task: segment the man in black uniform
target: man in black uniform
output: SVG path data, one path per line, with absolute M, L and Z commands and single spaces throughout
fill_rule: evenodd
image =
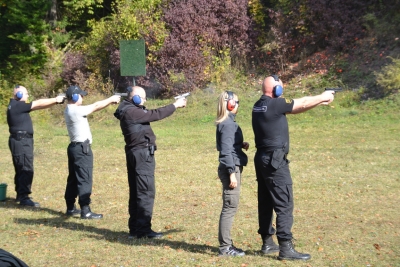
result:
M 114 115 L 120 121 L 120 125 L 124 138 L 126 144 L 125 149 L 127 165 L 129 188 L 130 188 L 129 211 L 130 216 L 128 224 L 130 233 L 129 237 L 146 238 L 161 238 L 164 234 L 155 232 L 151 228 L 151 224 L 155 195 L 155 182 L 154 178 L 155 164 L 154 153 L 156 149 L 155 136 L 150 125 L 150 122 L 161 120 L 173 114 L 177 107 L 186 107 L 186 98 L 177 99 L 175 103 L 157 109 L 147 110 L 143 105 L 146 100 L 146 94 L 144 89 L 137 86 L 127 88 L 128 98 L 121 102 Z
M 275 75 L 267 77 L 263 82 L 262 87 L 263 96 L 255 103 L 252 112 L 252 125 L 255 137 L 255 141 L 257 150 L 255 156 L 254 161 L 258 185 L 258 200 L 259 228 L 258 232 L 261 236 L 263 241 L 262 252 L 266 254 L 278 251 L 278 248 L 272 239 L 272 235 L 276 233 L 279 245 L 279 253 L 278 259 L 283 260 L 295 260 L 299 259 L 306 260 L 312 257 L 308 254 L 299 253 L 294 249 L 293 238 L 291 230 L 293 223 L 293 209 L 294 207 L 292 185 L 292 179 L 290 174 L 287 156 L 289 152 L 289 136 L 288 125 L 286 114 L 297 114 L 313 108 L 321 104 L 329 104 L 334 100 L 333 91 L 326 91 L 320 95 L 312 96 L 308 96 L 298 99 L 290 99 L 281 98 L 283 91 L 282 81 Z M 272 227 L 273 211 L 276 213 L 276 230 Z
M 10 100 L 7 111 L 7 121 L 9 128 L 10 135 L 9 140 L 9 148 L 11 152 L 15 171 L 14 184 L 15 182 L 15 190 L 17 194 L 16 200 L 20 201 L 20 205 L 24 206 L 39 207 L 40 203 L 32 201 L 29 197 L 31 190 L 34 172 L 33 161 L 34 156 L 33 153 L 33 134 L 34 132 L 31 118 L 29 112 L 50 107 L 57 103 L 60 104 L 64 101 L 64 96 L 59 96 L 55 98 L 34 100 L 30 103 L 26 103 L 29 96 L 27 89 L 25 87 L 17 85 L 14 89 L 13 95 L 13 99 Z

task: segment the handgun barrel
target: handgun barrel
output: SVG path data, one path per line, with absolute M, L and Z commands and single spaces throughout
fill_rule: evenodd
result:
M 116 92 L 116 93 L 113 94 L 116 95 L 120 95 L 122 97 L 126 97 L 129 95 L 126 93 L 120 93 Z
M 181 95 L 175 96 L 174 99 L 186 98 L 186 97 L 190 95 L 190 92 L 186 93 L 185 93 Z
M 338 87 L 334 88 L 325 88 L 325 91 L 333 91 L 337 92 L 342 91 L 342 88 L 341 87 Z

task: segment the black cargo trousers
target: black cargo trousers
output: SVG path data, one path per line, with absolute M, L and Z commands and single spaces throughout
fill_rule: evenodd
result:
M 67 208 L 68 210 L 72 210 L 74 206 L 77 196 L 79 196 L 79 203 L 80 207 L 87 206 L 91 203 L 91 197 L 93 181 L 93 154 L 90 145 L 88 144 L 85 146 L 83 142 L 71 142 L 68 147 L 67 151 L 68 157 L 68 166 L 69 174 L 67 179 L 67 183 L 64 197 L 66 202 Z
M 155 180 L 154 176 L 155 168 L 155 162 L 154 153 L 148 148 L 137 149 L 133 148 L 126 151 L 126 156 L 128 175 L 128 181 L 130 190 L 129 197 L 129 212 L 130 216 L 128 224 L 130 233 L 133 236 L 141 237 L 147 234 L 151 231 L 151 223 L 153 211 L 155 195 Z
M 271 165 L 272 153 L 265 152 L 261 149 L 258 149 L 254 158 L 254 162 L 258 186 L 258 200 L 259 228 L 258 233 L 261 235 L 271 235 L 275 234 L 275 230 L 272 225 L 273 217 L 273 210 L 276 214 L 276 235 L 279 240 L 291 240 L 292 236 L 293 214 L 294 204 L 292 184 L 292 180 L 289 168 L 289 162 L 285 156 L 280 167 L 276 169 Z
M 14 181 L 15 185 L 15 190 L 20 198 L 24 198 L 31 194 L 31 188 L 33 180 L 34 172 L 33 159 L 34 161 L 34 143 L 33 136 L 31 135 L 12 134 L 9 138 L 9 148 L 12 155 L 12 158 L 15 171 Z

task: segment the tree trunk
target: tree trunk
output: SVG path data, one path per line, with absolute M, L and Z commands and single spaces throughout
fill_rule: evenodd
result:
M 49 14 L 48 12 L 49 23 L 53 26 L 54 26 L 56 21 L 57 21 L 57 0 L 49 0 L 51 4 L 50 7 Z

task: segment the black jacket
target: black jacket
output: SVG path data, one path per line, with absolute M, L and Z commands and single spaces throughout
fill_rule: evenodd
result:
M 118 108 L 113 115 L 120 120 L 120 125 L 124 138 L 126 144 L 125 149 L 128 150 L 133 148 L 138 149 L 145 148 L 151 145 L 155 146 L 156 137 L 152 129 L 151 130 L 150 122 L 157 121 L 167 117 L 173 114 L 176 109 L 173 104 L 167 106 L 152 110 L 148 110 L 143 106 L 134 105 L 131 101 L 126 99 L 121 102 Z
M 0 267 L 28 267 L 28 265 L 24 262 L 15 256 L 8 252 L 2 249 L 0 249 Z

